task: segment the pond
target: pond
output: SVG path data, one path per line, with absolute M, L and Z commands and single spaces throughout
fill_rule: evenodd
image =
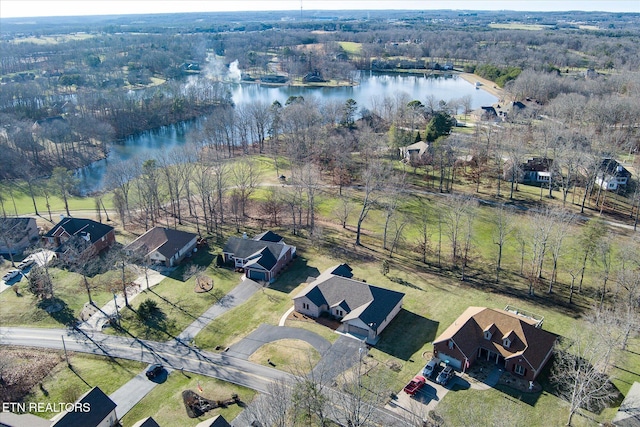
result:
M 473 109 L 495 103 L 498 98 L 482 90 L 476 90 L 475 86 L 456 75 L 432 75 L 382 74 L 362 71 L 359 75 L 360 84 L 352 87 L 311 87 L 281 86 L 273 87 L 250 83 L 230 83 L 230 89 L 234 103 L 240 105 L 259 100 L 269 104 L 277 100 L 283 105 L 290 96 L 316 97 L 321 100 L 332 100 L 345 101 L 350 98 L 354 99 L 359 107 L 371 108 L 376 99 L 406 93 L 411 100 L 416 99 L 425 102 L 430 95 L 437 100 L 451 101 L 467 95 L 471 96 L 471 104 Z M 174 147 L 186 144 L 188 132 L 199 122 L 195 120 L 164 127 L 141 133 L 111 144 L 108 157 L 76 171 L 76 175 L 80 180 L 80 191 L 84 194 L 103 190 L 105 184 L 104 179 L 109 165 L 136 156 L 144 158 L 152 158 L 156 153 L 169 151 Z

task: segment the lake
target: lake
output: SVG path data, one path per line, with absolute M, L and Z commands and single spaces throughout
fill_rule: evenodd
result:
M 289 96 L 315 97 L 322 100 L 332 100 L 345 101 L 350 98 L 354 99 L 359 107 L 371 108 L 373 100 L 388 96 L 392 97 L 404 92 L 408 94 L 410 100 L 417 99 L 424 103 L 431 94 L 436 100 L 448 101 L 470 95 L 473 109 L 496 102 L 498 98 L 482 90 L 476 90 L 475 86 L 455 75 L 424 75 L 384 74 L 362 71 L 359 75 L 360 84 L 352 87 L 313 87 L 279 86 L 273 87 L 250 83 L 240 83 L 230 84 L 233 102 L 238 105 L 259 100 L 269 104 L 277 100 L 284 105 Z M 169 150 L 186 143 L 188 133 L 198 120 L 163 127 L 138 134 L 111 144 L 108 157 L 76 171 L 76 175 L 80 180 L 80 190 L 84 194 L 102 190 L 106 171 L 110 164 L 125 160 L 137 155 L 143 158 L 152 158 L 156 153 Z

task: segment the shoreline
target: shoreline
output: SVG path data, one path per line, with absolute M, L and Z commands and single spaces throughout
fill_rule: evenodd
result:
M 474 86 L 478 81 L 482 84 L 479 88 L 498 98 L 498 102 L 504 102 L 504 98 L 506 93 L 503 89 L 499 88 L 495 83 L 489 80 L 483 78 L 471 73 L 460 72 L 456 74 L 458 74 L 461 78 L 470 83 Z

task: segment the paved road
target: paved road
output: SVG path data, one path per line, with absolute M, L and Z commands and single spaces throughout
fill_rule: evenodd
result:
M 325 355 L 331 347 L 331 343 L 317 334 L 304 329 L 280 326 L 276 326 L 265 324 L 261 324 L 257 329 L 239 342 L 230 347 L 227 353 L 230 356 L 246 359 L 263 345 L 267 343 L 283 339 L 297 339 L 305 341 L 314 347 L 321 355 Z
M 226 355 L 201 351 L 175 341 L 167 343 L 162 343 L 118 336 L 113 336 L 91 331 L 63 329 L 14 328 L 0 327 L 0 344 L 59 349 L 63 349 L 63 336 L 67 350 L 125 359 L 135 360 L 150 363 L 160 363 L 173 369 L 178 369 L 215 378 L 253 389 L 263 393 L 269 391 L 269 385 L 273 380 L 292 379 L 291 374 Z
M 13 345 L 63 350 L 63 337 L 67 350 L 118 358 L 142 361 L 148 363 L 162 363 L 174 370 L 181 369 L 186 372 L 191 372 L 215 378 L 253 389 L 261 393 L 269 394 L 271 390 L 270 384 L 274 381 L 283 381 L 291 384 L 295 377 L 290 374 L 224 354 L 209 353 L 191 348 L 176 341 L 163 343 L 109 335 L 97 332 L 74 329 L 57 329 L 0 327 L 0 345 Z M 383 408 L 373 408 L 375 421 L 387 426 L 397 426 L 408 425 L 405 419 Z M 334 402 L 343 402 L 345 398 L 337 390 L 329 390 Z M 132 404 L 121 400 L 125 406 Z M 117 394 L 116 399 L 121 399 Z
M 152 381 L 148 379 L 143 371 L 113 393 L 109 396 L 114 403 L 116 403 L 116 414 L 119 419 L 121 419 L 141 400 L 151 391 L 166 378 L 170 371 L 165 371 L 164 375 L 160 377 L 158 381 Z
M 34 259 L 36 264 L 42 266 L 50 261 L 55 255 L 53 251 L 47 250 L 41 250 L 30 255 L 30 257 Z M 7 283 L 3 280 L 0 280 L 0 293 L 5 291 L 10 288 L 17 283 L 20 283 L 23 279 L 24 273 L 28 274 L 30 268 L 23 270 L 23 274 L 18 275 Z M 12 266 L 11 269 L 15 269 Z M 18 264 L 16 261 L 16 265 Z M 25 280 L 26 283 L 26 277 Z
M 338 375 L 351 367 L 359 361 L 360 356 L 366 357 L 366 345 L 362 342 L 351 337 L 341 335 L 333 344 L 330 351 L 326 352 L 313 370 L 319 377 L 330 379 L 335 379 Z
M 234 288 L 217 303 L 213 305 L 204 313 L 186 328 L 177 338 L 183 342 L 191 342 L 196 335 L 213 320 L 233 308 L 245 302 L 259 290 L 263 287 L 253 280 L 245 278 L 239 285 Z

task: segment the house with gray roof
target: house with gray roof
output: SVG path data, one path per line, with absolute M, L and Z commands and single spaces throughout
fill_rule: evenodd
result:
M 124 248 L 127 253 L 136 253 L 140 254 L 154 263 L 161 263 L 168 267 L 174 266 L 191 254 L 196 246 L 198 237 L 196 234 L 162 227 L 154 227 L 146 232 Z
M 330 317 L 340 320 L 341 324 L 338 331 L 365 339 L 367 343 L 374 344 L 379 340 L 379 336 L 398 313 L 402 307 L 404 293 L 399 292 L 371 285 L 354 279 L 350 268 L 346 263 L 328 269 L 304 288 L 298 295 L 293 298 L 295 310 L 299 313 L 316 318 L 327 313 Z
M 244 271 L 247 278 L 257 281 L 272 283 L 280 272 L 292 261 L 296 254 L 296 247 L 286 244 L 281 236 L 269 231 L 258 235 L 250 240 L 245 233 L 242 238 L 236 237 L 230 237 L 224 247 L 223 252 L 224 262 L 233 263 L 236 269 Z
M 110 427 L 118 425 L 118 421 L 115 410 L 117 405 L 98 387 L 96 386 L 79 398 L 73 406 L 72 410 L 62 412 L 52 419 L 51 427 Z

